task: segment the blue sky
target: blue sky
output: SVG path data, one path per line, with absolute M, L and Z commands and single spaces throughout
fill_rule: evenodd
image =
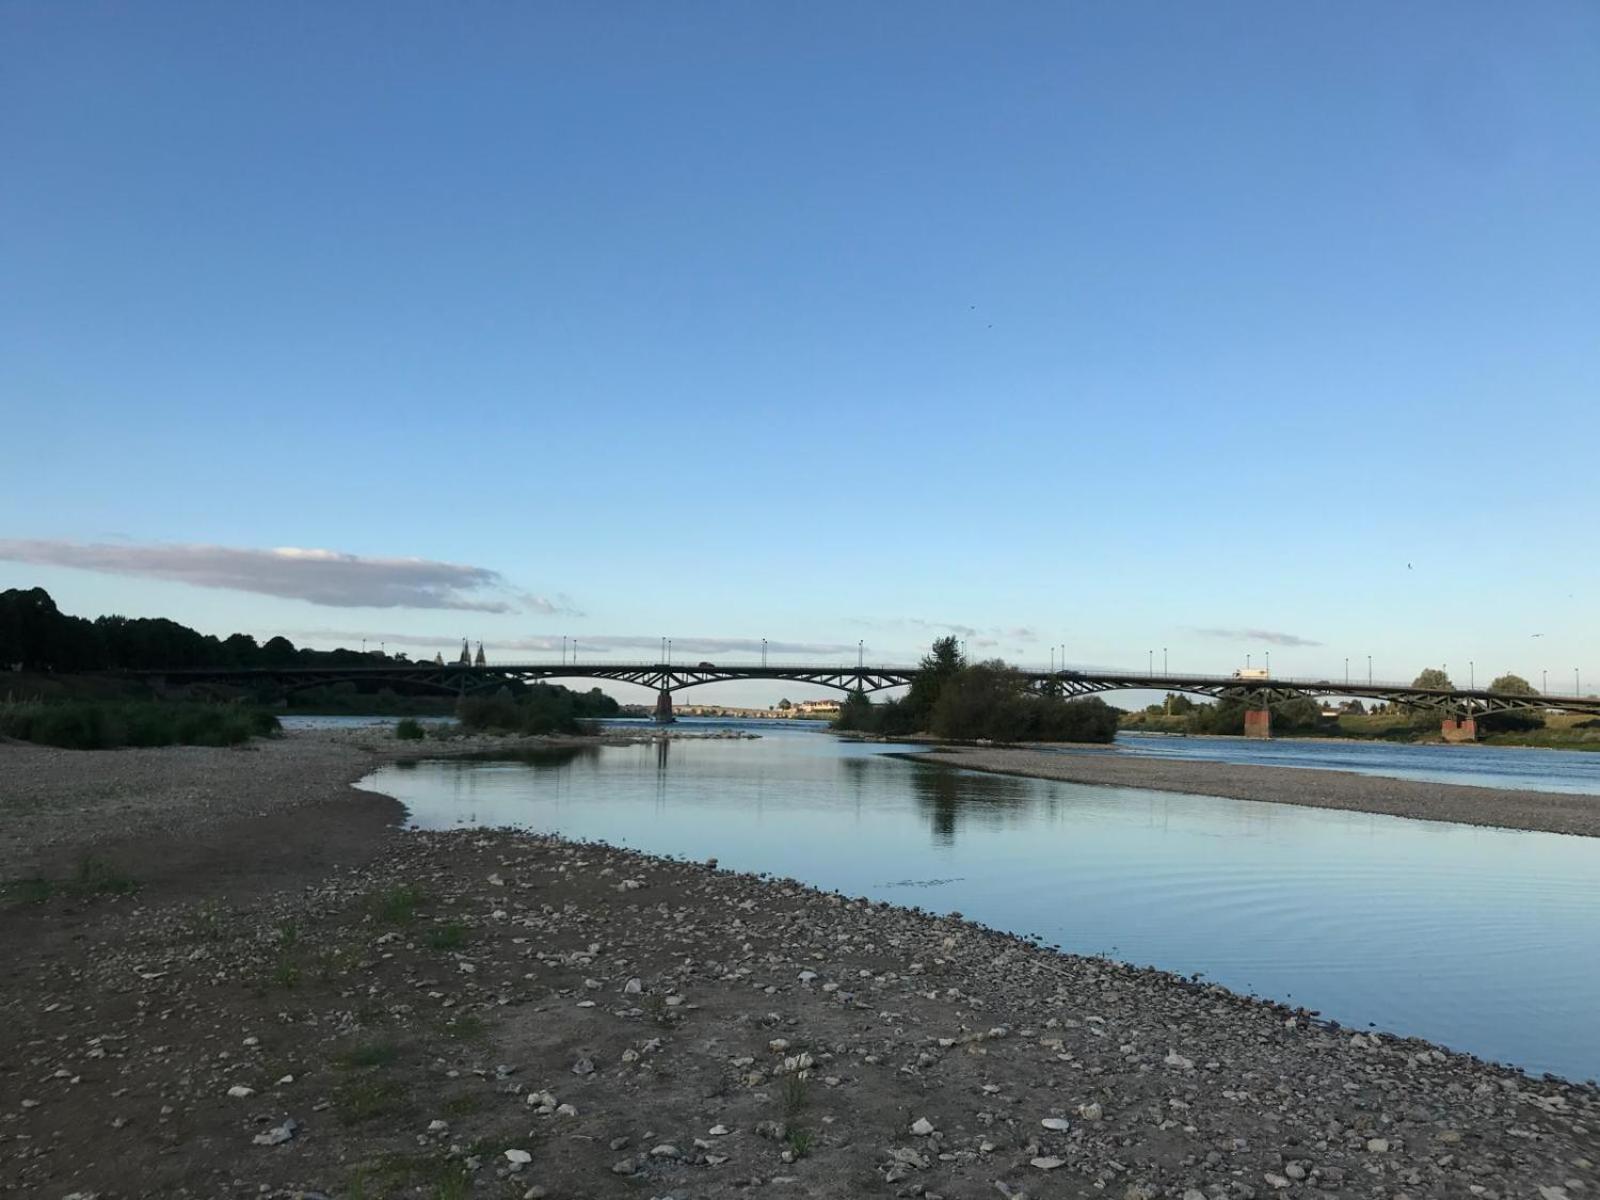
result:
M 247 631 L 321 645 L 394 636 L 421 650 L 468 635 L 508 658 L 571 635 L 619 658 L 667 634 L 701 658 L 765 638 L 794 644 L 796 657 L 908 659 L 945 626 L 966 629 L 971 650 L 1042 663 L 1059 642 L 1074 663 L 1139 665 L 1166 646 L 1173 669 L 1228 670 L 1270 649 L 1275 671 L 1326 675 L 1373 654 L 1377 675 L 1408 678 L 1425 665 L 1600 681 L 1594 614 L 1600 517 L 1600 72 L 1600 10 L 1590 4 L 1019 4 L 67 5 L 13 2 L 0 9 L 0 586 L 45 585 L 67 611 L 169 615 L 211 632 Z M 350 555 L 330 586 L 325 559 L 260 554 L 284 546 Z M 729 686 L 689 698 L 767 701 L 765 691 Z

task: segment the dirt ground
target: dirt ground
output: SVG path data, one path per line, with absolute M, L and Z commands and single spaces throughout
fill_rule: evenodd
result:
M 1578 1200 L 1600 1186 L 1600 1093 L 1495 1067 L 1421 1043 L 1341 1030 L 1302 1013 L 1173 976 L 1055 952 L 966 923 L 684 862 L 506 832 L 401 833 L 395 802 L 317 780 L 327 763 L 308 752 L 303 803 L 204 824 L 204 832 L 96 842 L 102 873 L 0 906 L 6 961 L 0 999 L 0 1194 L 35 1197 L 634 1197 L 817 1196 L 1233 1198 L 1304 1194 Z

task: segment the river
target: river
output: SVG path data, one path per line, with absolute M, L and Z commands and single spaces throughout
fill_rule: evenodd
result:
M 555 750 L 511 760 L 432 760 L 384 767 L 365 783 L 406 803 L 416 827 L 513 826 L 688 858 L 717 857 L 724 867 L 793 877 L 823 888 L 964 916 L 1068 949 L 1205 977 L 1241 991 L 1300 1004 L 1352 1026 L 1417 1035 L 1480 1056 L 1580 1079 L 1600 1076 L 1600 1025 L 1593 1016 L 1600 971 L 1600 839 L 1499 830 L 1264 803 L 983 774 L 894 757 L 903 747 L 845 742 L 813 730 L 762 723 L 756 740 L 692 740 Z M 733 722 L 683 721 L 678 729 L 728 728 Z

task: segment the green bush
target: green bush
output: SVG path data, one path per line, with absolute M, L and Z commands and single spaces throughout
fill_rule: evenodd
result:
M 419 722 L 412 718 L 405 718 L 396 723 L 394 735 L 398 740 L 420 740 L 424 738 L 425 730 Z
M 53 703 L 17 703 L 0 705 L 0 736 L 62 748 L 91 750 L 129 746 L 149 747 L 179 744 L 210 746 L 238 745 L 254 737 L 273 736 L 282 731 L 277 718 L 268 712 L 231 705 L 199 703 L 169 703 L 153 701 L 68 701 Z
M 577 733 L 582 730 L 581 720 L 614 715 L 619 709 L 617 702 L 596 688 L 587 693 L 579 693 L 559 685 L 535 684 L 527 687 L 519 697 L 504 688 L 493 694 L 462 697 L 457 707 L 457 719 L 468 730 L 521 734 Z

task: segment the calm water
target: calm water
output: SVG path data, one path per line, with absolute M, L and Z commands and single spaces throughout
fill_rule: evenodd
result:
M 1600 1023 L 1593 1018 L 1600 973 L 1600 839 L 1503 831 L 1221 799 L 986 775 L 888 757 L 889 747 L 838 742 L 826 734 L 761 726 L 762 739 L 569 749 L 514 761 L 433 761 L 381 769 L 367 783 L 406 802 L 417 826 L 511 825 L 694 858 L 715 856 L 727 867 L 790 875 L 823 887 L 966 916 L 1072 949 L 1204 976 L 1238 989 L 1302 1004 L 1348 1024 L 1416 1034 L 1483 1056 L 1579 1078 L 1600 1077 Z

